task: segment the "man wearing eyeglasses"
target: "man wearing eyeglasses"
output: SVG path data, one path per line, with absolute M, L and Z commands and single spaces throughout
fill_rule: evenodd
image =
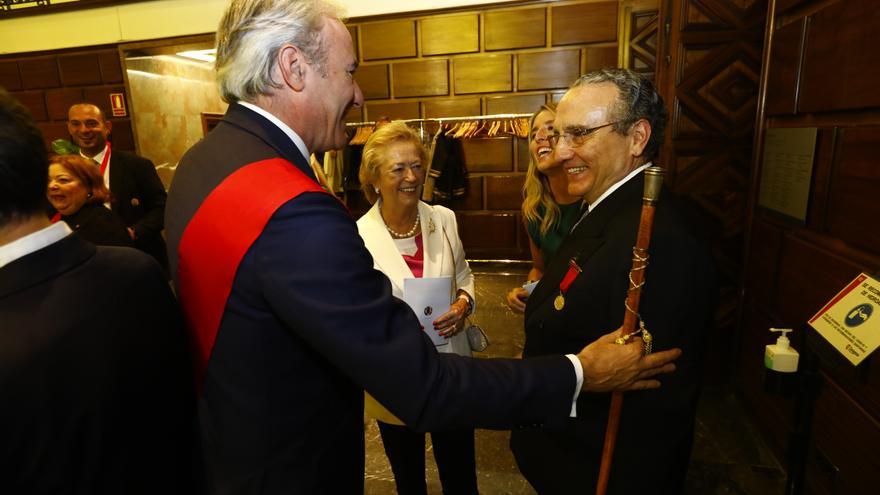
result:
M 662 143 L 667 110 L 652 84 L 626 69 L 604 69 L 580 77 L 560 101 L 551 143 L 569 178 L 568 193 L 584 197 L 583 216 L 565 240 L 529 300 L 525 314 L 526 338 L 524 357 L 571 352 L 623 322 L 632 256 L 641 210 L 645 168 L 652 164 Z M 711 321 L 715 289 L 714 272 L 709 250 L 685 219 L 688 208 L 663 188 L 656 213 L 648 267 L 640 307 L 641 320 L 653 336 L 655 350 L 677 347 L 684 349 L 676 374 L 664 377 L 661 389 L 626 393 L 608 493 L 620 494 L 643 493 L 681 493 L 689 460 L 700 381 L 701 345 Z M 541 495 L 571 493 L 572 486 L 595 486 L 598 473 L 611 394 L 594 394 L 577 399 L 577 414 L 562 430 L 534 429 L 514 430 L 510 444 L 522 472 Z

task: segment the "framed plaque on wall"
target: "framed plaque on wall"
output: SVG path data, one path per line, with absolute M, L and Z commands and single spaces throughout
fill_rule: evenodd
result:
M 766 131 L 759 189 L 758 205 L 805 223 L 809 198 L 817 134 L 817 127 L 807 128 L 771 128 Z

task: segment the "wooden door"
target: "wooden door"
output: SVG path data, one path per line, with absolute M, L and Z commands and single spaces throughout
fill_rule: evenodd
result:
M 660 0 L 660 38 L 657 85 L 670 111 L 665 144 L 659 162 L 667 171 L 667 182 L 673 190 L 694 200 L 707 214 L 707 228 L 711 233 L 719 277 L 720 290 L 716 324 L 707 359 L 708 372 L 717 379 L 728 376 L 737 342 L 738 291 L 742 264 L 743 238 L 761 63 L 762 41 L 767 7 L 766 0 Z

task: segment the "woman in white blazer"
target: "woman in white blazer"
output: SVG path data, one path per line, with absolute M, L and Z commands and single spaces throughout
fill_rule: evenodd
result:
M 470 356 L 471 351 L 463 329 L 466 317 L 474 310 L 474 278 L 466 259 L 457 230 L 457 223 L 453 211 L 441 206 L 432 206 L 420 201 L 427 157 L 416 133 L 402 122 L 392 122 L 376 130 L 365 144 L 359 176 L 365 195 L 374 205 L 357 223 L 361 235 L 374 260 L 374 266 L 389 278 L 394 296 L 403 298 L 404 279 L 419 277 L 452 277 L 454 284 L 451 309 L 433 321 L 434 328 L 424 330 L 442 335 L 444 343 L 436 346 L 438 351 Z M 385 450 L 391 464 L 399 495 L 426 494 L 424 450 L 425 434 L 409 429 L 368 395 L 365 404 L 366 414 L 377 419 Z M 444 494 L 477 494 L 474 452 L 474 434 L 471 430 L 432 432 L 432 443 Z

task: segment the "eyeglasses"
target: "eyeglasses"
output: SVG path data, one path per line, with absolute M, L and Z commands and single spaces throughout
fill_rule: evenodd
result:
M 570 147 L 580 147 L 598 130 L 618 123 L 621 121 L 615 121 L 591 128 L 576 126 L 574 126 L 570 132 L 565 132 L 561 133 L 557 131 L 548 136 L 549 143 L 551 147 L 555 148 L 561 139 Z

